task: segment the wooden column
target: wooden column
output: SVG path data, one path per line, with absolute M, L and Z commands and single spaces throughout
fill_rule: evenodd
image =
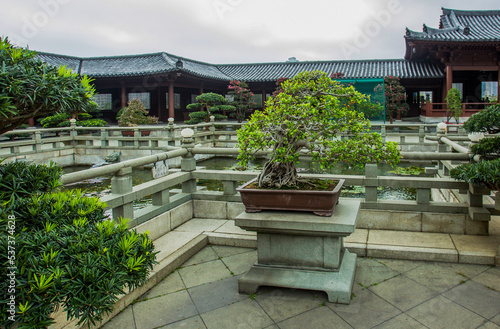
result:
M 127 106 L 127 95 L 126 88 L 122 83 L 121 90 L 121 108 L 123 108 Z
M 171 118 L 175 118 L 174 105 L 174 86 L 172 81 L 170 81 L 168 87 L 168 96 L 169 94 L 168 101 L 168 117 Z
M 445 98 L 448 92 L 452 87 L 453 79 L 453 69 L 451 65 L 452 64 L 447 64 L 446 67 L 446 95 L 442 96 Z
M 262 91 L 262 107 L 263 111 L 265 109 L 266 95 L 266 91 L 264 88 Z
M 497 87 L 497 101 L 500 100 L 500 64 L 498 67 Z

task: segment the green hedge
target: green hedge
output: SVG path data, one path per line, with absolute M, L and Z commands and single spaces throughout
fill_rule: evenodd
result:
M 62 169 L 56 166 L 31 165 L 24 163 L 0 164 L 0 183 L 2 187 L 0 217 L 0 229 L 7 234 L 0 234 L 0 277 L 9 279 L 0 279 L 0 291 L 9 293 L 0 293 L 0 325 L 9 328 L 16 322 L 19 328 L 45 328 L 54 322 L 50 315 L 60 307 L 67 312 L 70 319 L 77 318 L 80 324 L 99 322 L 105 314 L 111 312 L 119 295 L 145 282 L 155 262 L 154 245 L 146 234 L 139 234 L 129 230 L 127 220 L 123 219 L 117 223 L 107 219 L 104 214 L 105 203 L 96 198 L 88 198 L 80 191 L 58 191 Z M 9 305 L 11 298 L 15 298 L 15 305 Z M 15 278 L 15 285 L 9 280 Z

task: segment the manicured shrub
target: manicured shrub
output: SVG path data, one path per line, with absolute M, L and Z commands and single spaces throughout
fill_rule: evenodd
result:
M 8 293 L 0 293 L 0 326 L 11 327 L 15 318 L 18 328 L 46 328 L 55 321 L 50 317 L 60 306 L 67 314 L 69 319 L 77 318 L 79 324 L 94 324 L 100 321 L 105 314 L 111 312 L 119 295 L 144 283 L 155 261 L 154 247 L 146 234 L 139 234 L 129 230 L 127 220 L 123 219 L 117 223 L 107 219 L 104 214 L 105 204 L 97 198 L 89 198 L 79 191 L 57 191 L 61 169 L 54 165 L 49 166 L 15 163 L 0 165 L 0 183 L 2 187 L 0 217 L 0 229 L 7 234 L 0 234 L 0 277 L 10 280 L 0 280 L 0 291 Z M 14 313 L 9 304 L 13 297 L 15 302 Z

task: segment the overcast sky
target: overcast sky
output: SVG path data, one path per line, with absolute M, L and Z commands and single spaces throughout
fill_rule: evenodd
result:
M 405 51 L 404 37 L 406 27 L 420 32 L 424 23 L 437 29 L 442 7 L 457 9 L 500 9 L 499 0 L 349 0 L 345 1 L 329 0 L 135 0 L 0 0 L 0 36 L 8 37 L 17 44 L 34 50 L 83 57 L 150 53 L 162 51 L 176 55 L 210 63 L 245 63 L 286 61 L 290 57 L 295 57 L 299 60 L 333 60 L 403 58 Z

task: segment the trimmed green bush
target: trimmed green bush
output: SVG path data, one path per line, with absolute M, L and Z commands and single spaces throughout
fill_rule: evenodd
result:
M 235 110 L 235 107 L 230 105 L 224 105 L 225 101 L 224 96 L 214 93 L 204 93 L 196 97 L 197 103 L 193 103 L 186 106 L 187 109 L 192 111 L 195 110 L 199 110 L 189 114 L 190 120 L 185 121 L 186 124 L 196 124 L 209 121 L 209 117 L 213 115 L 216 121 L 226 120 L 228 116 L 225 116 L 219 113 L 213 113 L 216 112 L 225 111 L 230 112 Z
M 60 306 L 67 314 L 69 319 L 77 318 L 79 324 L 94 324 L 100 322 L 104 315 L 112 311 L 119 295 L 144 283 L 155 261 L 154 246 L 146 234 L 139 234 L 128 229 L 127 220 L 123 219 L 118 223 L 108 220 L 104 214 L 105 203 L 96 198 L 88 198 L 80 191 L 59 191 L 61 170 L 58 166 L 29 165 L 25 163 L 0 164 L 0 183 L 2 187 L 0 217 L 0 229 L 8 234 L 0 234 L 0 276 L 5 279 L 9 275 L 16 279 L 13 293 L 2 293 L 0 299 L 0 325 L 9 328 L 16 322 L 19 328 L 46 328 L 55 321 L 50 317 Z M 9 292 L 12 287 L 10 280 L 0 280 L 0 291 Z M 15 297 L 15 314 L 10 307 L 11 295 Z
M 500 104 L 494 104 L 479 112 L 474 114 L 465 122 L 463 126 L 466 131 L 470 132 L 481 132 L 491 134 L 500 133 Z

